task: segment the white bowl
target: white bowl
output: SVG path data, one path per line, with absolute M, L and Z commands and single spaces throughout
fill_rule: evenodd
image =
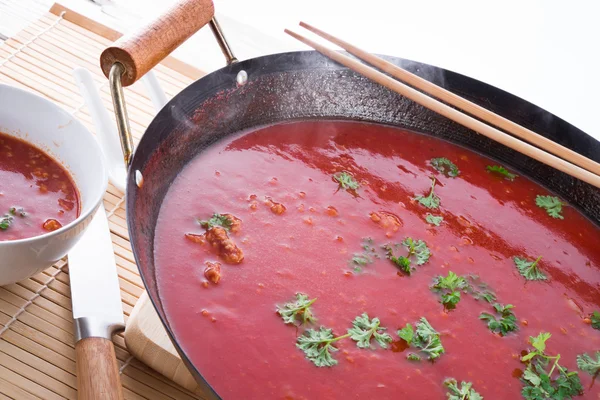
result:
M 32 93 L 6 85 L 0 84 L 0 132 L 20 138 L 43 150 L 66 168 L 72 177 L 79 192 L 81 203 L 80 214 L 77 219 L 57 230 L 43 235 L 24 239 L 0 242 L 0 285 L 10 284 L 29 277 L 47 268 L 65 256 L 82 235 L 102 201 L 107 184 L 107 175 L 101 150 L 94 136 L 76 118 L 53 103 Z

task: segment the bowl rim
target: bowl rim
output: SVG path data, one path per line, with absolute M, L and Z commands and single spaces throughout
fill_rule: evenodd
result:
M 90 208 L 85 212 L 81 212 L 77 218 L 57 230 L 39 235 L 13 240 L 0 241 L 0 247 L 4 247 L 12 245 L 19 245 L 31 243 L 38 241 L 45 241 L 61 235 L 75 227 L 95 212 L 102 201 L 108 185 L 108 175 L 103 152 L 95 137 L 86 126 L 81 123 L 74 115 L 55 103 L 31 91 L 25 90 L 8 84 L 0 83 L 0 89 L 4 89 L 21 93 L 21 95 L 33 97 L 37 101 L 44 103 L 50 107 L 58 114 L 63 114 L 67 117 L 72 119 L 78 130 L 82 131 L 92 139 L 92 146 L 96 146 L 96 149 L 99 155 L 99 160 L 102 177 L 101 182 L 102 187 L 99 191 L 100 195 L 96 198 L 90 200 Z M 24 138 L 18 138 L 42 151 L 47 152 L 41 149 L 30 141 Z M 70 177 L 74 181 L 71 173 L 69 173 Z M 80 189 L 75 185 L 78 191 Z

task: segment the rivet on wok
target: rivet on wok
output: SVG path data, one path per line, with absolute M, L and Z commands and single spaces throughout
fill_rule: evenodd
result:
M 245 85 L 246 84 L 248 79 L 248 75 L 246 71 L 244 70 L 240 70 L 237 75 L 236 77 L 236 81 L 239 86 Z
M 138 170 L 136 170 L 135 173 L 136 184 L 140 189 L 143 185 L 144 179 L 142 173 Z

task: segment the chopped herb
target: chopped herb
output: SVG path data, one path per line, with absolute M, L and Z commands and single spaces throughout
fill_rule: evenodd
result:
M 482 396 L 472 388 L 472 383 L 462 381 L 459 388 L 457 381 L 453 378 L 449 378 L 444 381 L 444 385 L 449 389 L 447 394 L 448 400 L 483 400 L 483 396 Z
M 354 268 L 354 272 L 361 272 L 363 267 L 370 264 L 374 262 L 373 258 L 379 258 L 379 257 L 373 244 L 373 240 L 370 238 L 365 238 L 362 245 L 363 251 L 362 253 L 355 253 L 351 259 L 350 263 Z
M 592 313 L 591 317 L 590 315 L 591 323 L 591 324 L 594 329 L 600 330 L 600 312 L 596 311 Z
M 441 173 L 446 175 L 446 176 L 454 178 L 458 176 L 460 172 L 456 165 L 447 158 L 434 158 L 430 160 L 432 167 Z
M 583 390 L 577 371 L 570 372 L 559 364 L 560 354 L 553 356 L 545 354 L 546 342 L 551 336 L 551 334 L 542 332 L 536 337 L 530 337 L 530 342 L 535 350 L 530 351 L 529 353 L 521 358 L 522 363 L 527 361 L 528 365 L 521 378 L 521 381 L 524 386 L 521 393 L 526 400 L 536 400 L 555 399 L 559 400 L 568 399 L 582 394 Z
M 411 353 L 408 353 L 406 358 L 410 361 L 421 361 L 421 357 L 418 354 L 410 352 Z
M 517 320 L 515 315 L 512 310 L 514 306 L 510 304 L 504 305 L 498 303 L 494 303 L 493 306 L 499 318 L 489 313 L 482 312 L 479 318 L 487 322 L 489 330 L 495 333 L 499 333 L 504 336 L 511 332 L 518 330 Z
M 283 307 L 277 306 L 277 311 L 286 324 L 294 324 L 297 320 L 302 324 L 308 323 L 317 321 L 309 307 L 318 299 L 310 299 L 305 293 L 296 293 L 296 301 L 286 303 Z
M 339 183 L 339 188 L 345 190 L 351 190 L 355 191 L 359 188 L 359 184 L 350 173 L 344 171 L 339 173 L 334 174 L 333 179 Z
M 332 343 L 350 336 L 350 334 L 334 337 L 332 330 L 321 326 L 319 330 L 311 329 L 307 330 L 304 334 L 298 337 L 296 346 L 304 352 L 307 359 L 314 363 L 318 367 L 331 367 L 339 363 L 332 357 L 331 352 L 335 352 L 339 350 Z
M 443 221 L 443 217 L 441 216 L 433 216 L 432 214 L 428 213 L 427 212 L 426 218 L 425 218 L 427 223 L 432 224 L 430 225 L 440 226 L 441 222 Z
M 362 315 L 356 317 L 353 323 L 353 327 L 348 330 L 351 339 L 357 342 L 357 346 L 360 348 L 370 348 L 371 338 L 374 338 L 379 345 L 383 348 L 387 348 L 389 343 L 393 340 L 390 334 L 382 332 L 388 328 L 381 327 L 379 318 L 374 318 L 370 320 L 367 313 L 363 313 Z
M 440 198 L 434 193 L 435 183 L 435 178 L 432 178 L 432 182 L 431 189 L 429 195 L 425 197 L 421 195 L 417 195 L 414 199 L 427 208 L 431 209 L 435 209 L 439 208 L 440 202 Z
M 594 360 L 591 356 L 586 353 L 577 356 L 577 365 L 579 369 L 589 374 L 594 377 L 600 373 L 600 351 L 596 351 L 595 355 L 596 359 Z
M 412 273 L 413 269 L 411 266 L 411 257 L 414 257 L 417 265 L 423 265 L 429 260 L 431 253 L 425 242 L 421 240 L 416 240 L 416 241 L 409 237 L 407 237 L 401 244 L 409 250 L 407 256 L 394 256 L 394 249 L 399 248 L 398 244 L 391 245 L 387 244 L 382 247 L 386 250 L 387 258 L 391 260 L 398 268 L 409 275 Z
M 503 176 L 508 180 L 513 181 L 518 175 L 511 173 L 505 168 L 502 166 L 497 165 L 491 166 L 488 165 L 486 168 L 489 172 L 495 173 Z
M 414 331 L 412 326 L 409 322 L 404 328 L 400 329 L 397 333 L 399 337 L 406 341 L 409 346 L 413 343 L 412 342 L 414 335 Z
M 426 356 L 430 360 L 434 360 L 440 357 L 445 351 L 442 345 L 439 334 L 429 323 L 423 316 L 416 325 L 416 331 L 413 331 L 412 325 L 408 324 L 403 328 L 397 332 L 399 337 L 405 340 L 409 346 L 417 349 Z M 421 359 L 415 357 L 409 358 L 413 353 L 409 353 L 407 359 L 414 360 Z
M 434 278 L 432 286 L 430 287 L 433 292 L 441 293 L 442 303 L 446 309 L 454 309 L 460 300 L 461 298 L 461 291 L 469 289 L 470 285 L 464 277 L 456 275 L 453 271 L 449 271 L 446 277 L 441 276 L 441 275 Z
M 564 219 L 561 213 L 562 211 L 562 206 L 567 204 L 562 202 L 559 198 L 552 196 L 546 196 L 538 195 L 536 198 L 536 205 L 541 208 L 544 208 L 551 217 L 558 219 Z
M 6 230 L 12 225 L 13 221 L 13 216 L 9 215 L 10 214 L 5 214 L 4 216 L 0 216 L 0 229 L 2 230 Z
M 408 250 L 408 257 L 415 256 L 417 261 L 417 265 L 422 265 L 426 263 L 429 259 L 431 257 L 431 253 L 425 242 L 421 240 L 414 241 L 411 237 L 406 237 L 402 243 Z
M 525 259 L 517 257 L 513 258 L 515 264 L 521 275 L 528 280 L 547 280 L 547 275 L 538 268 L 538 262 L 541 260 L 542 256 L 539 256 L 535 261 L 529 262 Z
M 213 227 L 218 226 L 223 228 L 228 231 L 232 226 L 232 221 L 227 216 L 216 213 L 208 220 L 200 220 L 199 222 L 202 227 L 208 230 L 212 229 Z
M 9 213 L 14 216 L 16 216 L 25 217 L 27 214 L 24 209 L 23 207 L 14 206 L 9 209 Z
M 491 304 L 496 300 L 495 294 L 490 290 L 489 285 L 481 281 L 477 275 L 471 274 L 467 276 L 470 282 L 469 283 L 468 292 L 477 300 L 483 300 Z

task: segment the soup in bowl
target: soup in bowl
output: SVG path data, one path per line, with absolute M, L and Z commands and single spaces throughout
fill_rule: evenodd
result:
M 36 274 L 65 256 L 82 235 L 102 200 L 107 183 L 103 156 L 94 136 L 73 116 L 51 102 L 29 92 L 6 85 L 0 85 L 0 146 L 0 285 L 9 284 Z

